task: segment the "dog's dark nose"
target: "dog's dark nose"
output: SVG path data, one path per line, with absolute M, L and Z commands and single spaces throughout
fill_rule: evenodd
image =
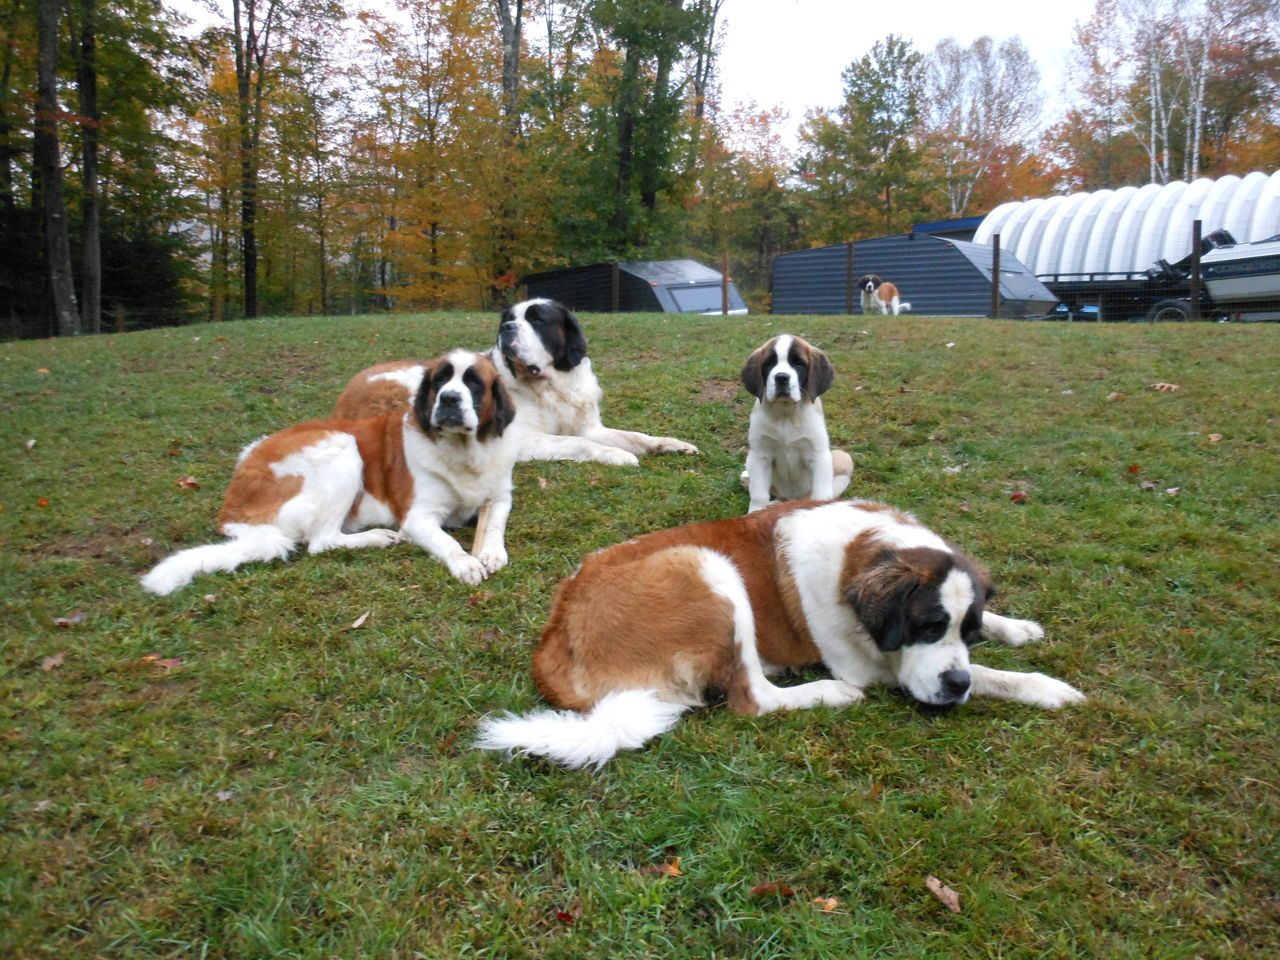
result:
M 775 373 L 775 382 L 780 386 L 786 385 L 789 381 L 789 376 L 786 372 Z
M 971 679 L 969 671 L 956 669 L 944 671 L 941 675 L 941 679 L 944 689 L 948 694 L 958 698 L 969 690 Z
M 514 333 L 518 326 L 515 320 L 501 322 L 500 329 L 503 332 Z
M 461 396 L 456 392 L 451 391 L 440 394 L 438 400 L 441 407 L 449 407 L 458 406 L 461 401 Z

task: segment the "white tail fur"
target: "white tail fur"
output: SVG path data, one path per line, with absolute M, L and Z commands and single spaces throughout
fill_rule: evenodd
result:
M 480 723 L 476 748 L 502 750 L 545 757 L 573 769 L 593 765 L 598 769 L 621 750 L 638 748 L 648 740 L 671 729 L 689 706 L 663 701 L 654 690 L 631 690 L 607 694 L 588 712 L 541 710 L 520 716 L 509 713 L 502 717 L 487 718 Z
M 909 302 L 900 302 L 898 306 L 900 311 L 910 311 L 912 308 L 912 304 Z
M 276 560 L 286 557 L 296 542 L 275 525 L 226 524 L 224 530 L 230 538 L 222 543 L 201 546 L 181 551 L 163 560 L 141 578 L 141 584 L 146 591 L 159 595 L 166 595 L 188 584 L 198 573 L 230 571 L 247 562 Z

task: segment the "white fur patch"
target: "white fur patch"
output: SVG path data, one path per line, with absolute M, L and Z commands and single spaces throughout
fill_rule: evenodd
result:
M 426 368 L 420 364 L 412 366 L 371 375 L 369 381 L 384 381 L 396 383 L 403 387 L 411 397 L 415 395 L 420 385 Z

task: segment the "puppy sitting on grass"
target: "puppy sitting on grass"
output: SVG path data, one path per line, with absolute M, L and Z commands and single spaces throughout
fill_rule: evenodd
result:
M 750 493 L 749 513 L 765 508 L 772 500 L 831 499 L 841 494 L 850 482 L 854 464 L 846 451 L 831 450 L 820 396 L 831 387 L 835 371 L 825 354 L 800 337 L 785 334 L 772 338 L 750 355 L 741 375 L 743 386 L 756 397 L 749 421 L 749 449 L 745 469 L 740 478 Z

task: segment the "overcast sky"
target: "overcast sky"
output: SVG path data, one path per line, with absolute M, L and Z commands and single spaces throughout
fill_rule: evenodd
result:
M 1095 0 L 1029 0 L 889 0 L 880 4 L 847 0 L 726 0 L 721 10 L 725 40 L 720 64 L 724 106 L 754 100 L 762 107 L 782 106 L 790 115 L 791 130 L 798 128 L 808 107 L 835 107 L 842 93 L 841 71 L 891 32 L 909 39 L 917 51 L 929 53 L 938 41 L 950 36 L 965 46 L 986 33 L 998 42 L 1014 35 L 1020 36 L 1041 72 L 1046 124 L 1056 120 L 1065 101 L 1063 88 L 1074 23 L 1089 18 Z

